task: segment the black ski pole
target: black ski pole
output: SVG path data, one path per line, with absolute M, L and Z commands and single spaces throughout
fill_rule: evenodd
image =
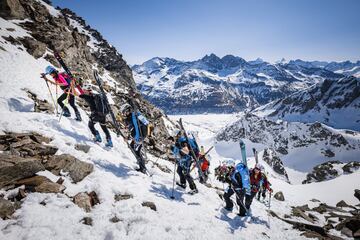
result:
M 176 158 L 174 164 L 174 169 L 173 180 L 172 193 L 170 198 L 172 199 L 176 198 L 174 196 L 174 192 L 175 178 L 176 168 L 177 164 L 176 163 Z

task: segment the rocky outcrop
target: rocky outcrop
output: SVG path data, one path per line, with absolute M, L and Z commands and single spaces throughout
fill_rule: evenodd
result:
M 274 198 L 278 200 L 279 201 L 285 201 L 285 199 L 283 194 L 280 190 L 279 192 L 275 193 Z
M 355 161 L 345 164 L 339 161 L 329 161 L 324 163 L 323 163 L 314 167 L 311 173 L 307 174 L 306 180 L 305 180 L 301 183 L 305 184 L 313 182 L 319 182 L 329 180 L 337 177 L 343 174 L 348 174 L 352 173 L 356 171 L 360 168 L 360 162 L 355 162 Z
M 150 151 L 156 155 L 163 154 L 162 148 L 163 142 L 168 136 L 163 119 L 165 117 L 163 113 L 148 102 L 138 93 L 133 78 L 132 71 L 117 50 L 105 40 L 99 32 L 87 25 L 85 21 L 69 9 L 51 9 L 50 2 L 39 1 L 35 0 L 5 0 L 0 2 L 1 15 L 6 19 L 21 19 L 26 18 L 30 20 L 15 23 L 25 29 L 32 37 L 17 37 L 9 36 L 4 38 L 8 43 L 18 45 L 23 45 L 27 51 L 35 58 L 43 57 L 56 67 L 61 68 L 51 52 L 55 50 L 60 53 L 63 59 L 71 70 L 74 76 L 81 82 L 93 82 L 93 66 L 96 65 L 104 81 L 104 89 L 111 95 L 115 103 L 112 107 L 116 115 L 119 111 L 119 107 L 126 102 L 130 102 L 129 92 L 133 92 L 134 102 L 142 113 L 155 125 L 154 136 L 150 142 L 146 146 Z M 48 103 L 35 100 L 35 111 L 43 112 L 54 112 Z
M 155 203 L 147 201 L 146 201 L 142 203 L 142 206 L 147 207 L 154 211 L 158 211 L 157 210 Z
M 0 155 L 0 188 L 10 185 L 15 186 L 24 185 L 31 189 L 31 191 L 48 192 L 62 192 L 65 188 L 60 184 L 63 182 L 55 183 L 44 177 L 36 176 L 36 173 L 40 171 L 48 170 L 59 176 L 61 171 L 68 173 L 72 180 L 76 183 L 80 181 L 93 171 L 93 165 L 88 163 L 83 162 L 68 154 L 54 155 L 57 151 L 57 148 L 49 145 L 44 145 L 52 140 L 36 133 L 25 133 L 21 134 L 13 133 L 9 133 L 4 135 L 0 135 L 0 150 L 3 151 Z
M 271 149 L 265 149 L 263 155 L 263 161 L 264 161 L 272 167 L 275 172 L 285 177 L 286 180 L 289 181 L 287 173 L 285 169 L 282 161 L 278 155 L 277 156 L 276 152 Z
M 27 15 L 22 5 L 21 5 L 19 0 L 4 0 L 0 1 L 0 17 L 7 19 L 24 19 L 28 16 Z
M 44 163 L 45 168 L 50 171 L 54 174 L 56 175 L 60 175 L 60 172 L 67 172 L 73 181 L 75 183 L 76 183 L 82 180 L 93 171 L 93 166 L 92 164 L 81 161 L 70 155 L 66 154 L 61 154 L 63 155 L 56 155 L 52 156 L 49 160 Z
M 52 104 L 48 102 L 46 101 L 48 100 L 42 100 L 37 98 L 37 95 L 29 90 L 25 89 L 25 90 L 28 94 L 28 95 L 34 102 L 34 112 L 41 112 L 52 113 L 54 112 L 54 108 Z
M 14 184 L 18 180 L 28 177 L 34 176 L 37 172 L 45 170 L 45 168 L 41 162 L 38 158 L 24 158 L 19 156 L 0 153 L 0 188 L 9 185 Z
M 100 203 L 100 202 L 97 196 L 96 192 L 92 191 L 94 192 L 86 193 L 88 192 L 82 192 L 75 195 L 73 199 L 73 202 L 81 208 L 85 210 L 86 212 L 90 212 L 92 207 Z

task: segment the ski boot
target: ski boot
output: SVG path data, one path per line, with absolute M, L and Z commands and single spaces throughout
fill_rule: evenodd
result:
M 97 132 L 94 138 L 95 143 L 96 142 L 100 142 L 98 143 L 102 142 L 101 136 L 100 136 L 99 132 Z
M 79 111 L 76 111 L 75 113 L 76 117 L 75 120 L 81 122 L 82 120 L 81 116 Z
M 233 208 L 231 207 L 224 207 L 223 209 L 227 211 L 228 212 L 232 212 L 233 210 Z
M 188 192 L 188 193 L 192 195 L 198 193 L 198 189 L 196 188 L 191 190 Z
M 111 139 L 107 139 L 107 144 L 106 142 L 105 147 L 107 147 L 112 148 L 113 146 L 112 140 Z
M 71 114 L 68 108 L 65 106 L 63 109 L 63 116 L 66 117 L 71 117 Z
M 177 181 L 176 184 L 177 185 L 184 189 L 186 189 L 186 184 L 187 183 L 183 184 Z

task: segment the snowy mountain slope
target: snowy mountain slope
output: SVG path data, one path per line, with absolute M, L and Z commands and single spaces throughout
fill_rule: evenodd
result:
M 259 150 L 270 147 L 280 154 L 281 159 L 289 173 L 290 182 L 297 183 L 306 179 L 306 173 L 310 172 L 314 166 L 332 160 L 338 160 L 342 162 L 358 161 L 358 156 L 360 153 L 360 134 L 356 132 L 344 130 L 338 130 L 319 123 L 307 124 L 297 122 L 275 121 L 249 114 L 245 114 L 244 116 L 240 116 L 236 121 L 228 125 L 217 133 L 216 139 L 220 142 L 224 142 L 230 149 L 235 148 L 239 139 L 245 139 L 250 146 L 254 146 Z M 251 154 L 251 148 L 249 148 L 248 154 Z M 226 148 L 227 153 L 231 152 Z
M 268 116 L 271 120 L 282 119 L 287 121 L 312 122 L 318 121 L 333 127 L 351 129 L 359 131 L 360 129 L 360 79 L 352 77 L 346 77 L 337 81 L 325 80 L 324 82 L 311 86 L 311 87 L 293 94 L 280 100 L 272 102 L 255 110 L 254 113 L 263 116 Z
M 324 67 L 327 63 L 321 62 L 306 62 L 299 60 L 272 64 L 261 60 L 249 61 L 230 55 L 220 58 L 212 54 L 195 61 L 186 62 L 173 59 L 156 57 L 147 61 L 140 65 L 136 65 L 132 67 L 138 88 L 145 96 L 149 100 L 169 113 L 214 112 L 232 112 L 255 107 L 286 96 L 327 79 L 337 80 L 344 76 L 329 70 Z
M 139 239 L 220 239 L 231 239 L 248 238 L 263 239 L 264 233 L 273 239 L 303 239 L 299 231 L 293 229 L 287 224 L 277 219 L 268 216 L 265 204 L 253 201 L 253 219 L 239 218 L 233 213 L 222 213 L 222 202 L 214 190 L 197 183 L 200 193 L 193 196 L 183 193 L 180 189 L 176 189 L 175 200 L 170 200 L 172 181 L 172 173 L 164 173 L 148 164 L 149 170 L 155 174 L 150 178 L 133 170 L 136 161 L 122 139 L 113 134 L 114 148 L 108 151 L 93 143 L 87 125 L 88 118 L 83 110 L 84 121 L 80 123 L 71 119 L 63 118 L 60 124 L 56 115 L 32 112 L 33 102 L 20 90 L 25 87 L 38 94 L 39 99 L 51 100 L 36 70 L 41 71 L 48 63 L 43 59 L 35 60 L 31 55 L 8 44 L 1 44 L 6 51 L 0 53 L 0 64 L 5 67 L 0 69 L 1 82 L 0 123 L 1 131 L 22 132 L 35 131 L 54 139 L 50 144 L 59 147 L 59 153 L 68 153 L 95 166 L 94 172 L 77 184 L 73 184 L 68 177 L 65 177 L 66 194 L 51 194 L 31 193 L 23 200 L 22 207 L 16 211 L 13 218 L 9 220 L 0 220 L 0 237 L 6 239 Z M 274 189 L 283 191 L 287 199 L 286 204 L 273 200 L 271 208 L 280 214 L 290 212 L 290 205 L 298 205 L 310 201 L 305 196 L 310 189 L 319 200 L 332 204 L 343 199 L 350 203 L 356 202 L 351 193 L 356 184 L 353 178 L 359 175 L 346 176 L 320 186 L 324 189 L 329 188 L 341 180 L 348 188 L 343 189 L 343 195 L 327 195 L 317 190 L 317 184 L 311 184 L 307 187 L 292 187 L 276 177 L 269 167 L 264 164 L 269 173 Z M 185 121 L 187 129 L 198 132 L 202 140 L 207 136 L 207 142 L 213 142 L 212 134 L 220 120 L 222 124 L 231 119 L 208 115 L 196 125 L 190 125 Z M 83 191 L 94 191 L 99 195 L 100 202 L 88 214 L 78 207 L 67 197 Z M 76 143 L 86 143 L 92 148 L 88 154 L 73 149 Z M 116 202 L 114 196 L 120 193 L 132 194 L 134 198 Z M 156 212 L 141 206 L 142 201 L 153 201 L 157 207 Z M 84 225 L 81 221 L 85 216 L 93 219 L 92 226 Z M 173 165 L 169 161 L 160 160 L 158 161 L 172 169 Z M 53 179 L 57 179 L 49 172 L 37 173 Z M 115 216 L 120 220 L 116 224 L 109 221 Z M 213 161 L 225 159 L 215 152 L 211 154 L 220 158 Z M 211 175 L 213 184 L 221 185 Z M 254 160 L 250 158 L 250 165 L 254 165 Z M 239 154 L 233 158 L 238 159 Z M 157 160 L 151 156 L 151 160 Z
M 41 58 L 37 60 L 27 53 L 10 44 L 2 43 L 1 46 L 7 51 L 2 51 L 0 55 L 0 62 L 3 67 L 0 71 L 1 81 L 1 94 L 0 109 L 1 113 L 0 126 L 2 132 L 25 132 L 34 131 L 52 138 L 51 144 L 59 147 L 59 153 L 68 153 L 95 166 L 94 172 L 77 184 L 73 184 L 68 177 L 65 177 L 65 194 L 51 194 L 31 193 L 23 200 L 22 207 L 16 211 L 13 218 L 8 220 L 0 220 L 0 237 L 6 239 L 124 239 L 203 239 L 205 235 L 207 239 L 234 239 L 251 237 L 261 239 L 264 231 L 270 237 L 276 239 L 286 239 L 289 234 L 295 239 L 303 239 L 298 231 L 290 229 L 288 225 L 276 219 L 272 219 L 270 224 L 265 207 L 262 203 L 254 202 L 254 219 L 240 219 L 233 213 L 225 213 L 221 212 L 222 204 L 215 191 L 198 184 L 200 194 L 193 196 L 189 195 L 176 188 L 175 201 L 170 200 L 172 181 L 172 173 L 164 173 L 148 164 L 149 170 L 155 174 L 150 178 L 133 170 L 136 165 L 136 161 L 122 139 L 112 133 L 115 147 L 111 150 L 106 150 L 92 142 L 92 138 L 87 126 L 87 117 L 84 111 L 80 110 L 84 118 L 83 122 L 77 122 L 72 119 L 64 118 L 59 124 L 57 115 L 33 112 L 33 103 L 21 88 L 25 87 L 38 94 L 38 98 L 51 101 L 42 81 L 38 76 L 39 72 L 49 63 Z M 100 201 L 88 214 L 77 206 L 67 197 L 83 191 L 94 191 L 98 194 Z M 87 154 L 74 150 L 75 143 L 84 143 L 90 146 L 92 150 Z M 132 199 L 116 202 L 113 196 L 120 193 L 128 193 L 134 195 Z M 153 201 L 157 207 L 156 212 L 141 206 L 142 201 Z M 277 212 L 287 211 L 282 203 L 274 201 L 272 207 Z M 81 221 L 85 216 L 93 219 L 93 226 L 84 225 Z M 46 171 L 37 174 L 47 176 L 52 179 L 58 178 Z M 172 169 L 172 165 L 169 161 L 160 160 L 158 161 Z M 116 223 L 109 222 L 115 215 L 120 221 Z M 16 26 L 12 26 L 20 35 L 20 30 Z M 285 231 L 278 231 L 282 229 L 289 229 Z M 205 128 L 211 128 L 211 124 Z M 153 156 L 149 158 L 156 160 Z

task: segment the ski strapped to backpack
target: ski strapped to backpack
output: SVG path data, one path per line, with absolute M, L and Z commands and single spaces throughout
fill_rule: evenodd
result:
M 254 148 L 252 149 L 254 154 L 256 165 L 258 162 L 258 153 L 256 149 Z
M 196 167 L 198 168 L 198 172 L 200 176 L 204 179 L 205 179 L 205 177 L 202 171 L 201 172 L 201 168 L 198 157 L 196 155 L 191 145 L 187 134 L 185 129 L 184 128 L 181 117 L 178 122 L 182 131 L 183 131 L 184 135 L 186 139 L 186 141 L 190 144 L 188 144 L 190 152 L 195 161 Z
M 128 142 L 126 137 L 123 134 L 120 129 L 120 126 L 115 117 L 114 113 L 111 108 L 109 103 L 105 92 L 102 86 L 102 84 L 100 78 L 96 69 L 93 70 L 95 71 L 93 71 L 96 82 L 99 87 L 100 91 L 100 93 L 105 104 L 106 105 L 110 115 L 113 125 L 115 128 L 117 135 L 118 136 L 122 136 L 128 147 L 136 158 L 139 161 L 138 157 L 136 153 L 133 148 L 132 148 Z M 151 176 L 153 175 L 148 174 Z
M 240 139 L 240 143 L 239 141 L 240 147 L 242 158 L 242 163 L 247 166 L 246 152 L 245 143 L 244 144 L 243 140 Z
M 75 79 L 69 68 L 67 66 L 60 55 L 55 49 L 54 52 L 54 56 L 61 66 L 65 71 L 66 73 L 70 78 L 71 79 L 65 79 L 68 83 L 70 86 L 70 92 L 71 90 L 74 95 L 77 95 L 75 88 L 77 89 L 80 95 L 84 93 L 80 86 L 77 84 Z

